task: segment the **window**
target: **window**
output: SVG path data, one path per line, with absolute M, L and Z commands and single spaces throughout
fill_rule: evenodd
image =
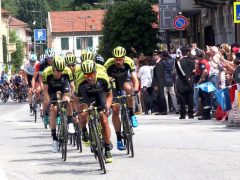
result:
M 93 38 L 91 37 L 87 37 L 87 46 L 88 48 L 92 48 L 93 46 Z
M 69 39 L 67 38 L 61 38 L 61 49 L 64 50 L 69 50 Z
M 77 50 L 91 48 L 93 47 L 93 38 L 91 37 L 80 37 L 82 38 L 77 38 L 76 41 L 77 46 Z
M 82 48 L 82 38 L 77 38 L 76 40 L 77 50 L 83 49 Z

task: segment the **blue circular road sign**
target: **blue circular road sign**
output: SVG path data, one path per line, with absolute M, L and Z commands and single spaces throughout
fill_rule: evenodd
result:
M 176 16 L 173 21 L 173 25 L 176 30 L 183 30 L 187 27 L 188 23 L 188 21 L 186 17 L 181 15 L 177 16 Z

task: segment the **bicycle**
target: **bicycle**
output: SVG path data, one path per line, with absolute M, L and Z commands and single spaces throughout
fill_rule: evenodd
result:
M 62 155 L 62 159 L 65 161 L 66 161 L 67 155 L 67 148 L 68 136 L 67 119 L 66 108 L 68 101 L 63 101 L 62 102 L 60 93 L 57 93 L 57 101 L 51 101 L 51 104 L 56 104 L 57 106 L 57 113 L 58 111 L 57 119 L 57 128 L 58 146 L 58 150 L 59 152 L 61 148 Z M 61 120 L 58 121 L 58 119 L 59 119 Z
M 32 96 L 32 112 L 34 116 L 35 124 L 37 121 L 37 104 L 35 91 Z
M 5 103 L 8 101 L 9 96 L 8 89 L 6 87 L 2 86 L 0 88 L 0 98 L 4 104 Z
M 81 137 L 82 139 L 82 133 L 79 123 L 74 123 L 75 132 L 74 134 L 70 134 L 70 139 L 69 137 L 70 141 L 70 144 L 73 144 L 74 147 L 76 145 L 78 151 L 79 149 L 81 153 L 82 151 L 82 142 Z M 77 118 L 74 114 L 74 119 L 75 119 Z
M 94 103 L 91 104 L 89 108 L 84 110 L 81 112 L 80 113 L 84 112 L 88 112 L 89 114 L 88 126 L 89 128 L 89 137 L 91 145 L 90 146 L 92 153 L 93 151 L 96 160 L 97 158 L 100 166 L 100 169 L 103 170 L 103 173 L 106 174 L 105 162 L 105 158 L 103 153 L 104 145 L 102 134 L 102 127 L 100 121 L 99 112 L 99 108 L 93 105 Z
M 134 153 L 133 138 L 134 133 L 131 121 L 129 114 L 129 110 L 128 110 L 126 98 L 130 97 L 136 96 L 136 94 L 130 95 L 123 94 L 125 95 L 120 95 L 113 98 L 116 100 L 118 100 L 121 107 L 121 112 L 122 136 L 123 141 L 124 145 L 125 146 L 127 151 L 127 155 L 129 155 L 131 151 L 131 156 L 134 157 Z
M 37 92 L 33 91 L 32 100 L 32 110 L 35 120 L 35 124 L 37 120 L 37 112 L 41 109 L 39 108 L 43 105 L 42 104 L 41 102 L 43 101 L 41 97 L 43 96 L 41 96 L 38 98 L 36 98 L 36 93 Z M 42 111 L 40 111 L 40 116 L 42 119 L 43 122 L 43 118 Z

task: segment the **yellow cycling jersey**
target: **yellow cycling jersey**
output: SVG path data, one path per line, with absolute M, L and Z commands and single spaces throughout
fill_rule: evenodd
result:
M 82 73 L 81 66 L 82 65 L 76 64 L 75 71 L 73 75 L 73 76 L 75 82 L 77 76 Z
M 53 70 L 52 66 L 50 66 L 46 68 L 43 72 L 43 82 L 44 84 L 48 84 L 51 87 L 55 88 L 62 87 L 63 85 L 66 81 L 70 82 L 73 81 L 73 76 L 70 68 L 66 67 L 65 68 L 62 72 L 62 74 L 60 78 L 59 79 L 55 79 L 53 75 Z
M 104 66 L 109 74 L 109 71 L 115 71 L 117 70 L 123 72 L 121 71 L 126 71 L 130 70 L 130 72 L 136 71 L 135 70 L 135 66 L 134 62 L 130 57 L 126 56 L 125 55 L 123 66 L 124 67 L 120 69 L 115 66 L 115 61 L 114 59 L 116 58 L 110 58 L 105 62 Z
M 110 79 L 106 72 L 103 70 L 99 70 L 101 69 L 97 70 L 96 75 L 96 87 L 99 86 L 103 86 L 105 90 L 109 90 L 109 92 L 111 88 Z M 75 90 L 77 94 L 78 90 L 78 89 L 81 84 L 87 83 L 86 79 L 84 75 L 84 73 L 80 73 L 82 74 L 78 74 L 78 76 L 76 78 L 76 86 Z
M 76 85 L 76 77 L 78 77 L 82 72 L 81 65 L 78 65 L 77 63 L 75 70 L 73 77 L 74 75 L 74 81 Z M 106 69 L 103 65 L 97 64 L 96 65 L 96 71 L 102 71 L 106 73 Z

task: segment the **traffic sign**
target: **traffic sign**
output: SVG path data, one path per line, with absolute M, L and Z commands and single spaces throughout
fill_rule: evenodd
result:
M 34 35 L 35 41 L 46 41 L 46 29 L 34 29 Z
M 233 6 L 234 4 L 234 23 L 240 23 L 240 2 L 234 2 Z
M 188 22 L 188 21 L 186 17 L 181 15 L 179 15 L 175 17 L 173 21 L 173 25 L 176 30 L 185 30 L 186 26 L 187 28 Z

